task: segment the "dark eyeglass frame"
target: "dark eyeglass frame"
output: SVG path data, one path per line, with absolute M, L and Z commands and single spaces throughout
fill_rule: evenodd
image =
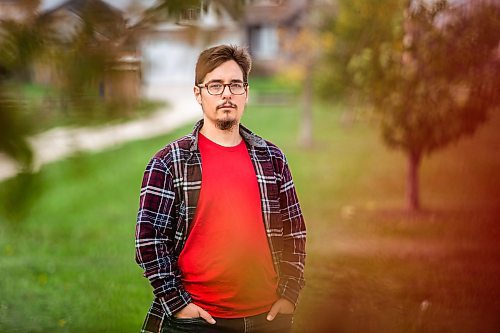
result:
M 197 85 L 197 87 L 202 88 L 206 88 L 207 92 L 211 95 L 221 95 L 224 93 L 226 86 L 228 87 L 231 94 L 236 95 L 242 95 L 246 93 L 248 85 L 248 82 L 233 82 L 225 84 L 225 83 L 214 81 L 216 82 L 209 82 L 205 84 Z M 219 93 L 211 93 L 209 88 L 208 86 L 213 83 L 216 83 L 222 85 L 223 87 L 221 92 Z M 231 88 L 232 87 L 230 86 L 234 84 L 242 84 L 243 86 L 243 91 L 240 93 L 234 93 Z

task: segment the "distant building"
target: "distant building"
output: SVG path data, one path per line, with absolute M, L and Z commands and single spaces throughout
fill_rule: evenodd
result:
M 256 72 L 264 74 L 269 73 L 277 72 L 279 64 L 278 60 L 289 57 L 286 45 L 291 43 L 297 36 L 304 24 L 308 0 L 247 0 L 244 15 L 244 27 L 246 36 L 246 40 L 254 60 L 254 68 Z
M 68 0 L 56 7 L 40 13 L 37 19 L 37 24 L 43 29 L 54 46 L 56 52 L 64 52 L 65 45 L 69 45 L 77 38 L 81 38 L 82 29 L 90 29 L 90 37 L 86 36 L 85 42 L 89 48 L 95 48 L 105 52 L 111 56 L 105 74 L 95 82 L 95 89 L 108 102 L 133 107 L 140 98 L 141 75 L 140 57 L 134 46 L 129 44 L 127 27 L 123 12 L 101 0 Z M 51 57 L 46 59 L 42 57 L 34 66 L 34 81 L 43 84 L 64 84 L 65 73 L 61 73 Z
M 144 82 L 146 86 L 153 85 L 164 85 L 182 83 L 193 83 L 195 65 L 199 53 L 208 46 L 223 43 L 243 44 L 244 40 L 244 35 L 236 16 L 230 9 L 222 6 L 220 2 L 206 1 L 200 1 L 199 5 L 187 9 L 181 12 L 177 18 L 160 18 L 161 23 L 153 24 L 150 29 L 145 29 L 138 40 L 143 58 L 143 64 Z
M 175 19 L 168 19 L 143 34 L 140 42 L 143 58 L 144 80 L 146 85 L 151 85 L 177 83 L 191 83 L 198 54 L 208 46 L 225 43 L 247 46 L 253 58 L 253 71 L 257 74 L 271 74 L 279 70 L 279 59 L 290 57 L 285 48 L 297 35 L 303 25 L 304 10 L 308 0 L 246 0 L 243 5 L 241 13 L 235 10 L 235 2 L 214 1 L 202 0 L 199 5 L 188 9 L 183 12 Z
M 147 87 L 181 83 L 193 84 L 195 63 L 200 52 L 210 46 L 223 43 L 247 46 L 253 58 L 253 71 L 257 74 L 272 74 L 279 70 L 280 63 L 293 57 L 286 45 L 292 43 L 304 25 L 308 0 L 253 0 L 223 1 L 200 0 L 198 4 L 173 15 L 164 10 L 143 10 L 142 6 L 130 7 L 123 11 L 110 5 L 111 1 L 95 0 L 68 0 L 55 7 L 37 13 L 36 8 L 28 10 L 19 4 L 25 1 L 0 0 L 0 17 L 14 17 L 21 20 L 30 12 L 35 13 L 37 24 L 49 33 L 50 38 L 58 48 L 71 43 L 83 29 L 91 29 L 93 35 L 86 42 L 96 47 L 105 47 L 110 49 L 115 56 L 109 65 L 107 73 L 94 85 L 107 100 L 128 101 L 132 104 L 139 99 L 143 89 Z M 33 68 L 35 82 L 47 84 L 61 83 L 61 74 L 51 60 L 42 58 Z

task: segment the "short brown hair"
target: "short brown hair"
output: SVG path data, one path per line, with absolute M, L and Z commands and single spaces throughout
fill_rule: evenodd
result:
M 195 85 L 202 83 L 206 75 L 222 64 L 233 59 L 239 66 L 243 73 L 243 81 L 247 83 L 248 75 L 251 69 L 251 58 L 246 48 L 235 46 L 237 45 L 221 45 L 209 48 L 201 52 L 196 65 L 195 74 Z

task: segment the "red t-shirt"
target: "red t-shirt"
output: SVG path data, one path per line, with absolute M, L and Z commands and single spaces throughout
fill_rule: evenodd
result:
M 202 186 L 192 229 L 179 258 L 178 264 L 182 274 L 182 281 L 185 288 L 191 295 L 194 303 L 209 312 L 212 316 L 224 318 L 234 318 L 255 315 L 268 311 L 277 299 L 277 275 L 275 271 L 262 217 L 260 194 L 255 171 L 244 141 L 233 147 L 225 147 L 212 142 L 200 133 L 198 142 L 202 160 Z

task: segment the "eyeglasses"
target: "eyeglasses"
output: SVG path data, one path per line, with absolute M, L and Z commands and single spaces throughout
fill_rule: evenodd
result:
M 226 86 L 230 87 L 229 88 L 230 93 L 236 95 L 241 95 L 245 93 L 248 85 L 248 83 L 244 82 L 232 82 L 228 84 L 226 84 L 218 82 L 209 82 L 209 83 L 202 85 L 198 85 L 199 88 L 206 88 L 209 94 L 212 95 L 221 95 L 224 91 Z

